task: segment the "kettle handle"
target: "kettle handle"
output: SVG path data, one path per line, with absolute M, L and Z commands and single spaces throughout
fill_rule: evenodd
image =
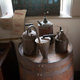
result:
M 39 44 L 40 42 L 39 35 L 37 31 L 37 30 L 34 25 L 30 25 L 27 30 L 27 34 L 28 36 L 28 32 L 31 27 L 33 27 L 36 32 L 38 40 L 39 40 Z

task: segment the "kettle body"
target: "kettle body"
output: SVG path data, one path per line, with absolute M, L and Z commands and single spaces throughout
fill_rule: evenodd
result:
M 64 33 L 62 29 L 57 36 L 55 38 L 55 52 L 58 53 L 66 53 L 67 52 L 68 44 L 68 39 L 66 35 Z
M 39 32 L 39 36 L 42 36 L 48 34 L 53 34 L 53 22 L 52 24 L 49 20 L 48 22 L 46 17 L 43 18 L 45 19 L 41 22 L 37 21 L 39 24 L 38 23 Z
M 35 38 L 36 39 L 38 33 L 37 32 L 36 27 L 35 29 L 34 25 L 32 25 L 28 27 L 27 31 L 23 32 L 22 36 L 23 50 L 24 54 L 31 56 L 37 54 L 38 50 L 37 52 L 37 46 L 35 42 Z M 30 29 L 32 26 L 35 30 L 35 31 Z

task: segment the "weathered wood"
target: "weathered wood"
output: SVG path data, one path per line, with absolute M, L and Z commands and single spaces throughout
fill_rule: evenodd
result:
M 18 69 L 19 69 L 17 61 L 16 52 L 15 54 L 15 49 L 14 45 L 12 41 L 8 42 L 10 43 L 0 43 L 0 80 L 13 80 L 17 79 L 18 80 L 19 78 L 19 74 Z
M 0 43 L 0 49 L 4 49 L 1 51 L 0 52 L 1 52 L 0 55 L 0 80 L 4 80 L 4 75 L 3 72 L 4 74 L 3 69 L 3 65 L 6 58 L 10 49 L 10 48 L 8 43 Z M 2 54 L 1 55 L 1 53 L 2 53 Z
M 0 80 L 4 80 L 2 72 L 2 69 L 0 69 Z
M 19 48 L 19 61 L 18 59 L 19 63 L 19 67 L 21 80 L 71 80 L 69 79 L 73 80 L 74 68 L 73 55 L 72 46 L 70 43 L 68 46 L 68 52 L 63 54 L 55 53 L 55 49 L 54 46 L 55 46 L 54 44 L 50 45 L 49 50 L 48 59 L 43 59 L 43 58 L 40 52 L 38 54 L 31 57 L 32 56 L 28 56 L 24 55 L 23 50 L 23 48 L 22 43 Z
M 17 37 L 13 38 L 6 38 L 0 39 L 0 41 L 9 41 L 14 40 L 21 39 L 21 37 Z

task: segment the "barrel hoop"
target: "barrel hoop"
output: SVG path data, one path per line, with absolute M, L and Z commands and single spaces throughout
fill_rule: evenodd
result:
M 53 72 L 57 70 L 57 71 L 60 70 L 66 66 L 70 64 L 70 63 L 73 59 L 73 56 L 67 63 L 58 67 L 52 68 L 40 67 L 36 68 L 32 66 L 32 67 L 25 63 L 21 61 L 19 61 L 19 65 L 20 64 L 24 67 L 30 71 L 36 72 L 34 71 L 39 72 L 44 72 L 42 73 L 47 72 Z M 50 65 L 50 64 L 49 63 L 49 65 Z
M 37 63 L 33 62 L 24 56 L 20 54 L 22 53 L 19 51 L 20 52 L 19 57 L 19 61 L 20 59 L 24 61 L 25 61 L 24 64 L 26 62 L 28 65 L 32 67 L 32 66 L 36 68 L 38 68 L 38 65 L 42 65 L 46 68 L 53 68 L 58 67 L 62 65 L 63 65 L 69 61 L 72 56 L 73 58 L 73 52 L 72 52 L 65 58 L 57 62 L 51 63 Z M 20 47 L 21 47 L 21 46 L 20 45 Z M 50 65 L 49 66 L 49 64 L 50 64 Z
M 53 68 L 45 68 L 47 67 L 44 68 L 45 72 L 49 72 L 51 69 L 51 72 L 56 71 L 57 69 L 57 71 L 62 69 L 68 65 L 71 64 L 69 63 L 73 61 L 73 56 L 68 62 L 63 65 Z
M 65 64 L 65 62 L 66 64 L 68 60 L 69 61 L 72 56 L 73 58 L 73 54 L 72 53 L 65 58 L 57 62 L 51 63 L 47 63 L 45 64 L 39 63 L 45 66 L 43 67 L 49 68 L 53 68 L 58 67 Z M 39 65 L 38 63 L 37 65 Z M 35 62 L 35 64 L 36 64 L 36 63 Z M 48 65 L 49 64 L 51 65 Z
M 25 67 L 20 64 L 21 68 L 23 69 L 25 73 L 37 76 L 37 74 L 41 74 L 43 78 L 44 77 L 49 77 L 58 75 L 63 73 L 71 67 L 72 67 L 73 61 L 71 61 L 71 63 L 64 68 L 60 70 L 52 72 L 47 73 L 49 72 L 44 73 L 40 73 L 32 72 L 25 68 L 23 68 Z

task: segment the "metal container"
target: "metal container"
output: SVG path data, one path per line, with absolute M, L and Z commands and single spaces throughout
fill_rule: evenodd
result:
M 47 20 L 46 16 L 44 16 L 44 20 L 42 22 L 36 21 L 40 24 L 38 24 L 39 30 L 39 36 L 42 36 L 48 34 L 53 34 L 53 23 L 51 23 L 51 22 Z
M 43 59 L 47 59 L 48 58 L 48 54 L 49 46 L 51 38 L 49 37 L 44 37 L 46 38 L 40 37 L 38 38 L 36 38 L 35 41 L 38 46 L 39 49 L 43 57 Z
M 31 56 L 31 55 L 34 55 L 37 54 L 37 46 L 35 42 L 35 40 L 38 34 L 36 28 L 34 27 L 34 25 L 32 25 L 28 27 L 27 31 L 23 32 L 22 36 L 23 50 L 26 55 L 30 55 Z M 31 30 L 31 27 L 34 28 L 34 30 Z M 35 31 L 34 31 L 35 30 Z
M 58 53 L 66 53 L 67 51 L 68 43 L 68 39 L 66 35 L 65 35 L 63 30 L 61 30 L 57 36 L 55 38 L 55 52 Z

